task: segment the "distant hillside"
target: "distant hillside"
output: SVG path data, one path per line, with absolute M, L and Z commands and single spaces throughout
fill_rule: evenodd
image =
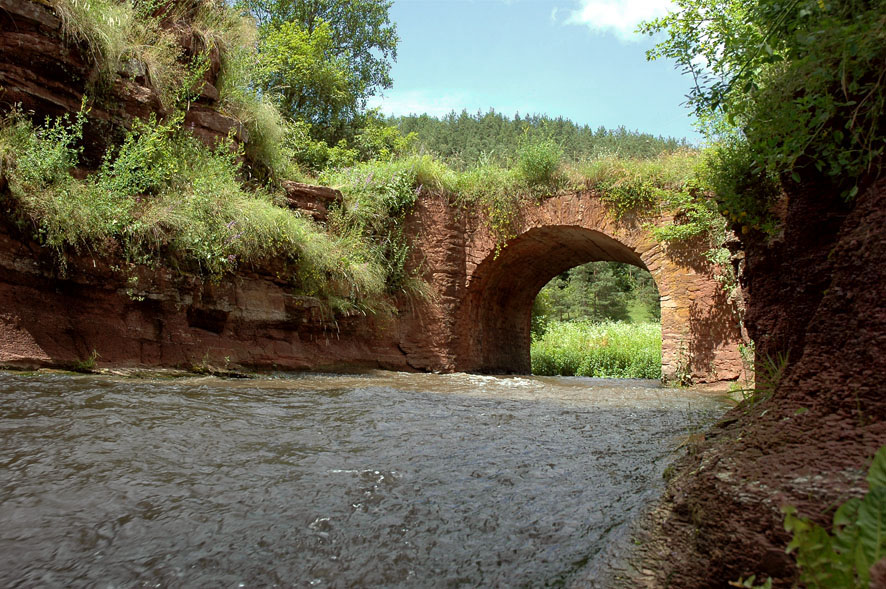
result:
M 416 147 L 438 155 L 457 167 L 468 167 L 484 156 L 503 161 L 512 160 L 521 143 L 529 139 L 547 138 L 561 145 L 567 158 L 577 160 L 609 155 L 628 157 L 651 158 L 665 152 L 692 147 L 685 139 L 656 136 L 620 127 L 611 130 L 601 127 L 594 129 L 586 125 L 579 125 L 563 117 L 553 118 L 543 115 L 516 116 L 512 118 L 491 110 L 486 113 L 470 114 L 464 109 L 459 115 L 453 111 L 440 119 L 426 115 L 414 115 L 388 118 L 388 123 L 397 127 L 404 135 L 414 132 L 417 136 Z

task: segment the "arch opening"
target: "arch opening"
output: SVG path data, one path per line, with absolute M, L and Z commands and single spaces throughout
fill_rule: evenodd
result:
M 588 376 L 613 378 L 661 378 L 661 312 L 659 291 L 650 272 L 632 265 L 616 262 L 591 262 L 571 269 L 554 278 L 541 289 L 533 304 L 531 322 L 531 372 L 537 375 Z
M 469 284 L 466 298 L 467 312 L 461 316 L 466 323 L 464 333 L 470 334 L 464 353 L 474 359 L 462 365 L 473 365 L 476 371 L 504 374 L 531 374 L 530 348 L 532 335 L 532 308 L 539 291 L 554 278 L 572 268 L 592 262 L 618 262 L 631 265 L 647 271 L 651 270 L 639 253 L 627 245 L 598 231 L 578 226 L 552 225 L 532 228 L 510 241 L 498 255 L 490 255 L 478 265 Z

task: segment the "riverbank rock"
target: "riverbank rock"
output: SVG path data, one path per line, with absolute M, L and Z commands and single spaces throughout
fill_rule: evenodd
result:
M 72 367 L 89 361 L 98 367 L 175 368 L 205 372 L 228 372 L 243 367 L 271 370 L 355 370 L 379 368 L 411 371 L 406 355 L 398 346 L 398 325 L 387 317 L 367 317 L 362 314 L 333 314 L 321 300 L 298 293 L 296 289 L 276 277 L 273 267 L 231 276 L 221 281 L 209 281 L 170 269 L 128 265 L 100 256 L 68 254 L 67 272 L 63 277 L 50 253 L 0 222 L 0 366 L 24 368 Z
M 882 393 L 886 362 L 886 188 L 886 178 L 879 179 L 848 204 L 838 195 L 807 188 L 790 194 L 784 236 L 772 243 L 750 241 L 746 246 L 746 270 L 743 278 L 748 300 L 747 327 L 757 343 L 758 371 L 775 357 L 788 357 L 779 382 L 768 401 L 734 410 L 681 460 L 666 496 L 639 535 L 641 568 L 655 572 L 653 581 L 641 586 L 693 588 L 726 587 L 728 582 L 754 574 L 759 582 L 771 576 L 775 587 L 791 587 L 799 574 L 792 558 L 784 552 L 790 538 L 783 526 L 783 506 L 795 506 L 800 514 L 829 529 L 835 507 L 866 492 L 865 474 L 876 449 L 886 443 L 886 397 Z

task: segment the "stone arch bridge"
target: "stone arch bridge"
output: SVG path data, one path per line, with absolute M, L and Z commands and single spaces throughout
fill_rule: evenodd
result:
M 374 368 L 529 374 L 531 305 L 540 287 L 568 268 L 592 261 L 609 260 L 629 263 L 651 271 L 661 295 L 663 377 L 690 376 L 696 382 L 732 381 L 741 375 L 739 322 L 715 278 L 715 269 L 703 258 L 704 247 L 664 247 L 635 219 L 616 221 L 595 193 L 585 191 L 559 195 L 537 203 L 526 203 L 519 211 L 513 237 L 497 254 L 495 239 L 478 215 L 450 204 L 444 197 L 422 195 L 407 220 L 407 233 L 413 245 L 411 261 L 437 293 L 431 301 L 401 300 L 397 317 L 349 315 L 330 320 L 318 301 L 269 276 L 242 274 L 220 282 L 195 280 L 166 269 L 139 268 L 137 288 L 105 262 L 87 255 L 70 266 L 83 270 L 63 279 L 46 270 L 31 246 L 0 229 L 0 366 L 70 365 L 98 356 L 103 366 L 239 366 L 293 370 L 346 370 Z
M 404 318 L 399 345 L 411 367 L 428 370 L 529 374 L 530 370 L 530 324 L 532 303 L 540 289 L 552 278 L 572 267 L 594 261 L 621 261 L 651 271 L 661 295 L 662 352 L 663 376 L 670 379 L 685 375 L 700 383 L 734 380 L 742 374 L 740 326 L 735 310 L 715 278 L 716 269 L 704 258 L 704 245 L 667 246 L 656 241 L 642 221 L 627 216 L 618 221 L 593 191 L 579 191 L 549 198 L 540 203 L 528 202 L 518 212 L 514 236 L 497 253 L 495 238 L 479 217 L 449 204 L 444 197 L 420 198 L 407 226 L 414 242 L 414 261 L 437 293 L 436 300 L 421 304 Z M 673 222 L 669 217 L 651 220 L 660 224 Z

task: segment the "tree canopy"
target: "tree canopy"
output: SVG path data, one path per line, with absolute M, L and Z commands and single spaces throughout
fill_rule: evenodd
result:
M 391 0 L 242 0 L 241 7 L 253 15 L 259 25 L 260 83 L 262 91 L 275 98 L 284 114 L 291 119 L 311 123 L 314 137 L 334 144 L 344 138 L 352 137 L 369 98 L 392 84 L 390 74 L 391 62 L 395 60 L 398 38 L 395 25 L 388 16 Z
M 731 153 L 726 153 L 722 161 L 746 160 L 749 173 L 765 174 L 799 181 L 812 178 L 830 180 L 850 198 L 857 190 L 857 179 L 872 173 L 884 152 L 886 101 L 886 0 L 676 0 L 676 11 L 644 25 L 645 32 L 668 34 L 649 54 L 650 58 L 669 57 L 694 79 L 688 100 L 703 121 L 719 123 L 709 128 L 716 132 L 733 129 Z M 744 147 L 744 157 L 734 153 Z

